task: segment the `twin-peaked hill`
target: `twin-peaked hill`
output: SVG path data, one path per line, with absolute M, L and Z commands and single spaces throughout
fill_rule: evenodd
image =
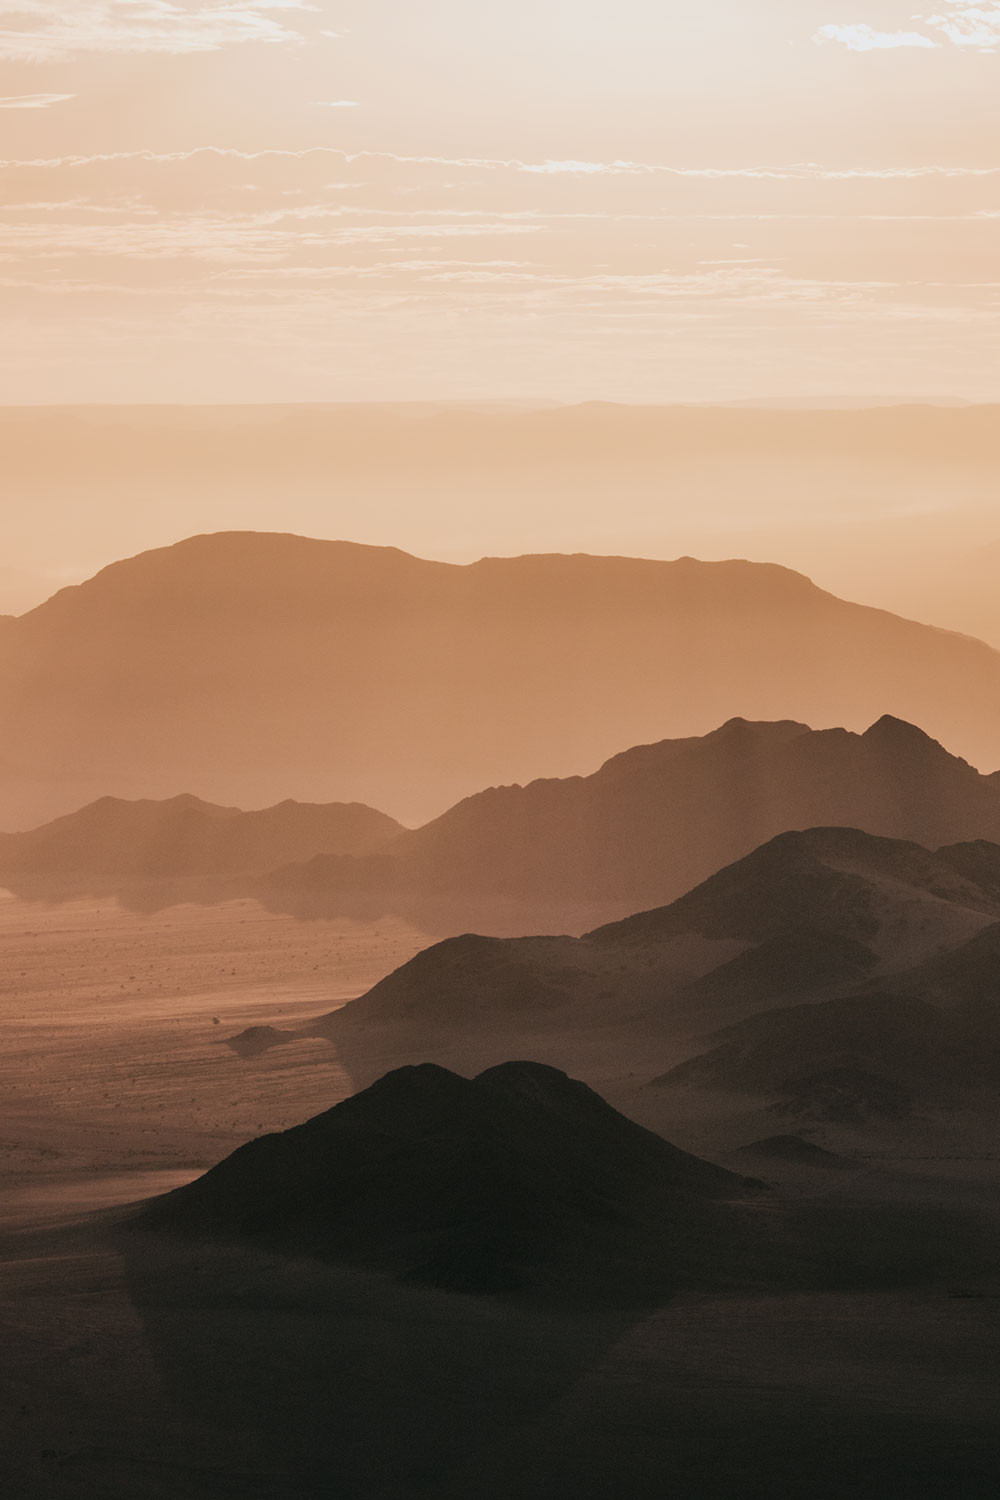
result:
M 787 568 L 742 562 L 655 561 L 579 555 L 488 559 L 466 566 L 424 561 L 392 549 L 269 534 L 230 533 L 199 537 L 115 564 L 0 630 L 0 826 L 25 827 L 111 792 L 132 797 L 165 797 L 182 788 L 214 802 L 256 807 L 289 795 L 301 800 L 357 799 L 417 822 L 480 788 L 597 765 L 624 746 L 701 733 L 733 716 L 864 727 L 886 712 L 915 723 L 988 770 L 1000 761 L 1000 655 L 981 643 L 837 599 Z
M 250 1141 L 195 1181 L 144 1205 L 119 1227 L 119 1245 L 126 1249 L 137 1230 L 195 1242 L 200 1257 L 212 1243 L 224 1243 L 244 1301 L 247 1263 L 238 1256 L 242 1246 L 260 1267 L 260 1253 L 330 1262 L 451 1291 L 554 1302 L 562 1307 L 604 1303 L 622 1310 L 653 1306 L 678 1290 L 864 1288 L 982 1277 L 995 1269 L 998 1233 L 986 1220 L 892 1203 L 784 1202 L 761 1183 L 679 1149 L 623 1116 L 587 1086 L 554 1068 L 532 1062 L 503 1062 L 470 1078 L 431 1063 L 402 1067 L 300 1126 Z M 814 1148 L 822 1169 L 851 1164 Z M 765 1169 L 774 1163 L 774 1143 L 762 1141 Z M 810 1147 L 800 1141 L 792 1159 L 800 1166 Z M 787 1135 L 778 1145 L 782 1160 L 789 1158 Z
M 453 1289 L 477 1292 L 556 1292 L 562 1296 L 602 1288 L 624 1301 L 718 1273 L 735 1226 L 715 1202 L 748 1196 L 759 1185 L 679 1150 L 621 1116 L 589 1088 L 546 1066 L 507 1062 L 470 1080 L 431 1064 L 403 1068 L 299 1127 L 249 1142 L 201 1178 L 150 1204 L 139 1217 L 141 1227 L 245 1241 L 326 1260 L 348 1262 Z

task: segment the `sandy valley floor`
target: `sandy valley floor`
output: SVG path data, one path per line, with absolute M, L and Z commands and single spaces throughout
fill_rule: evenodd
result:
M 213 1163 L 252 1134 L 283 1128 L 335 1103 L 354 1089 L 327 1043 L 303 1041 L 243 1065 L 224 1043 L 227 1037 L 261 1021 L 283 1025 L 323 1012 L 361 993 L 428 942 L 416 929 L 390 921 L 373 928 L 347 921 L 308 923 L 271 915 L 249 900 L 216 907 L 179 906 L 148 917 L 124 911 L 113 901 L 82 901 L 51 907 L 0 896 L 0 997 L 4 1035 L 0 1072 L 0 1170 L 15 1193 L 37 1195 L 79 1178 L 155 1170 L 195 1171 Z
M 0 1445 L 0 1492 L 14 1500 L 306 1500 L 571 1500 L 661 1500 L 769 1500 L 780 1495 L 847 1500 L 991 1500 L 1000 1490 L 999 1281 L 917 1287 L 898 1292 L 683 1298 L 646 1314 L 557 1315 L 392 1285 L 354 1272 L 276 1261 L 256 1252 L 185 1249 L 119 1233 L 122 1206 L 187 1179 L 260 1130 L 282 1128 L 335 1103 L 357 1086 L 327 1041 L 303 1039 L 250 1060 L 237 1057 L 225 1040 L 251 1024 L 294 1025 L 360 993 L 428 941 L 404 924 L 299 923 L 242 903 L 134 916 L 107 900 L 48 908 L 0 898 L 3 1027 L 0 1150 L 4 1195 L 0 1243 L 0 1406 L 10 1430 Z M 980 1139 L 971 1162 L 955 1163 L 955 1182 L 987 1183 L 997 1171 Z M 923 1163 L 912 1170 L 946 1180 L 950 1167 Z

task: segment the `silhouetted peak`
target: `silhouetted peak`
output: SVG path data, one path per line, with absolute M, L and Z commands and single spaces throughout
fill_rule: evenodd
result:
M 586 1086 L 570 1079 L 563 1071 L 549 1065 L 525 1061 L 511 1061 L 492 1067 L 476 1076 L 476 1084 L 507 1095 L 544 1105 L 571 1100 L 577 1103 L 581 1096 L 591 1093 Z
M 447 1097 L 467 1093 L 470 1085 L 468 1080 L 440 1065 L 430 1062 L 403 1066 L 392 1070 L 355 1098 L 384 1099 L 395 1096 L 403 1100 L 417 1096 L 424 1097 L 438 1095 Z
M 106 815 L 115 815 L 126 817 L 154 811 L 159 813 L 195 811 L 213 815 L 238 813 L 239 809 L 222 806 L 208 802 L 192 793 L 181 793 L 167 799 L 127 798 L 111 795 L 105 795 L 86 805 L 74 813 L 66 814 L 58 822 L 64 824 L 76 819 L 99 818 Z
M 737 869 L 744 865 L 750 873 L 754 865 L 791 862 L 804 856 L 821 860 L 829 858 L 863 859 L 869 856 L 884 855 L 894 849 L 907 850 L 920 847 L 908 841 L 896 840 L 870 834 L 858 828 L 839 826 L 825 826 L 801 830 L 792 830 L 781 833 L 729 868 Z
M 603 763 L 595 776 L 620 776 L 635 772 L 642 773 L 670 764 L 677 755 L 698 752 L 723 745 L 739 750 L 751 744 L 778 745 L 815 733 L 808 725 L 792 720 L 750 720 L 735 716 L 704 735 L 664 740 L 632 747 L 615 755 Z M 565 778 L 562 784 L 572 781 L 578 784 L 589 778 Z
M 861 737 L 864 742 L 886 749 L 895 754 L 901 754 L 914 750 L 931 750 L 948 754 L 941 745 L 918 726 L 886 713 L 866 730 Z
M 795 738 L 811 732 L 809 726 L 793 720 L 768 721 L 764 720 L 749 720 L 740 716 L 735 716 L 724 723 L 717 729 L 703 737 L 706 742 L 724 740 L 744 740 L 752 738 L 762 741 L 779 742 Z
M 672 904 L 609 924 L 585 935 L 600 942 L 626 943 L 656 940 L 664 934 L 697 931 L 706 936 L 739 938 L 759 944 L 775 937 L 807 937 L 810 942 L 832 934 L 866 943 L 879 931 L 871 902 L 872 881 L 887 874 L 909 884 L 925 887 L 936 863 L 935 857 L 918 844 L 870 835 L 853 827 L 827 827 L 781 833 L 743 858 L 727 866 Z
M 560 1088 L 570 1081 L 565 1072 L 550 1065 L 529 1061 L 508 1061 L 485 1070 L 476 1077 L 476 1082 L 510 1083 L 516 1086 L 522 1083 L 540 1084 Z

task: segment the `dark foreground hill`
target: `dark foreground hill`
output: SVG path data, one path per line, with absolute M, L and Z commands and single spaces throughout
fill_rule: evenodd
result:
M 456 1292 L 502 1294 L 572 1303 L 609 1302 L 623 1306 L 655 1303 L 681 1290 L 795 1289 L 887 1286 L 957 1274 L 981 1276 L 996 1266 L 997 1232 L 980 1213 L 867 1198 L 801 1204 L 762 1194 L 764 1184 L 691 1155 L 627 1119 L 582 1083 L 538 1062 L 507 1062 L 470 1080 L 434 1064 L 404 1067 L 302 1126 L 251 1141 L 195 1182 L 144 1205 L 125 1231 L 139 1230 L 351 1266 Z
M 168 797 L 181 786 L 211 801 L 255 807 L 288 795 L 304 800 L 358 799 L 416 821 L 487 785 L 569 773 L 600 763 L 623 746 L 704 732 L 732 716 L 864 727 L 886 712 L 917 724 L 987 770 L 1000 761 L 1000 655 L 978 642 L 839 600 L 787 568 L 742 562 L 656 561 L 577 555 L 486 559 L 465 567 L 421 560 L 396 550 L 270 534 L 228 533 L 196 538 L 119 563 L 11 622 L 0 633 L 0 826 L 25 827 L 111 792 L 138 797 Z
M 490 789 L 467 799 L 423 828 L 403 833 L 382 848 L 378 857 L 361 861 L 325 856 L 270 874 L 259 890 L 266 904 L 303 915 L 369 909 L 431 910 L 436 895 L 445 918 L 490 923 L 486 930 L 546 931 L 556 924 L 571 931 L 669 901 L 784 831 L 837 825 L 934 847 L 965 840 L 1000 839 L 1000 778 L 982 775 L 913 726 L 885 716 L 860 735 L 840 729 L 813 732 L 802 724 L 730 722 L 706 736 L 637 747 L 613 758 L 593 775 Z
M 89 876 L 116 879 L 172 880 L 181 877 L 260 874 L 287 859 L 307 859 L 321 852 L 353 856 L 367 855 L 401 832 L 400 825 L 386 815 L 359 804 L 308 805 L 289 801 L 252 813 L 206 803 L 195 797 L 182 795 L 165 801 L 129 801 L 108 797 L 32 831 L 0 835 L 0 873 L 13 878 L 14 888 L 32 878 L 87 885 Z
M 505 1063 L 468 1080 L 433 1064 L 404 1068 L 299 1127 L 250 1142 L 200 1179 L 148 1205 L 139 1221 L 143 1227 L 253 1241 L 266 1246 L 359 1265 L 453 1289 L 482 1292 L 604 1289 L 624 1300 L 691 1280 L 697 1271 L 733 1264 L 717 1199 L 746 1197 L 757 1185 L 673 1147 L 620 1115 L 591 1090 L 554 1069 L 531 1063 Z

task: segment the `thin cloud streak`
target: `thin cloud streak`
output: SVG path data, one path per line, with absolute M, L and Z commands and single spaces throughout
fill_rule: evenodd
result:
M 0 109 L 28 109 L 33 110 L 49 108 L 53 105 L 77 98 L 77 94 L 67 93 L 37 93 L 13 96 L 0 97 Z
M 657 175 L 710 180 L 740 179 L 786 181 L 830 181 L 857 179 L 880 180 L 950 177 L 986 178 L 1000 175 L 1000 166 L 936 165 L 834 168 L 808 162 L 769 166 L 694 167 L 667 163 L 616 161 L 593 163 L 527 162 L 514 158 L 461 158 L 367 150 L 352 152 L 337 147 L 313 145 L 297 149 L 269 148 L 253 151 L 209 145 L 170 152 L 157 152 L 148 149 L 35 158 L 0 158 L 0 170 L 24 168 L 57 169 L 125 162 L 140 162 L 152 165 L 183 163 L 207 156 L 250 163 L 272 159 L 302 160 L 311 156 L 327 156 L 343 162 L 384 161 L 406 166 L 415 165 L 495 171 L 505 170 L 534 175 Z

